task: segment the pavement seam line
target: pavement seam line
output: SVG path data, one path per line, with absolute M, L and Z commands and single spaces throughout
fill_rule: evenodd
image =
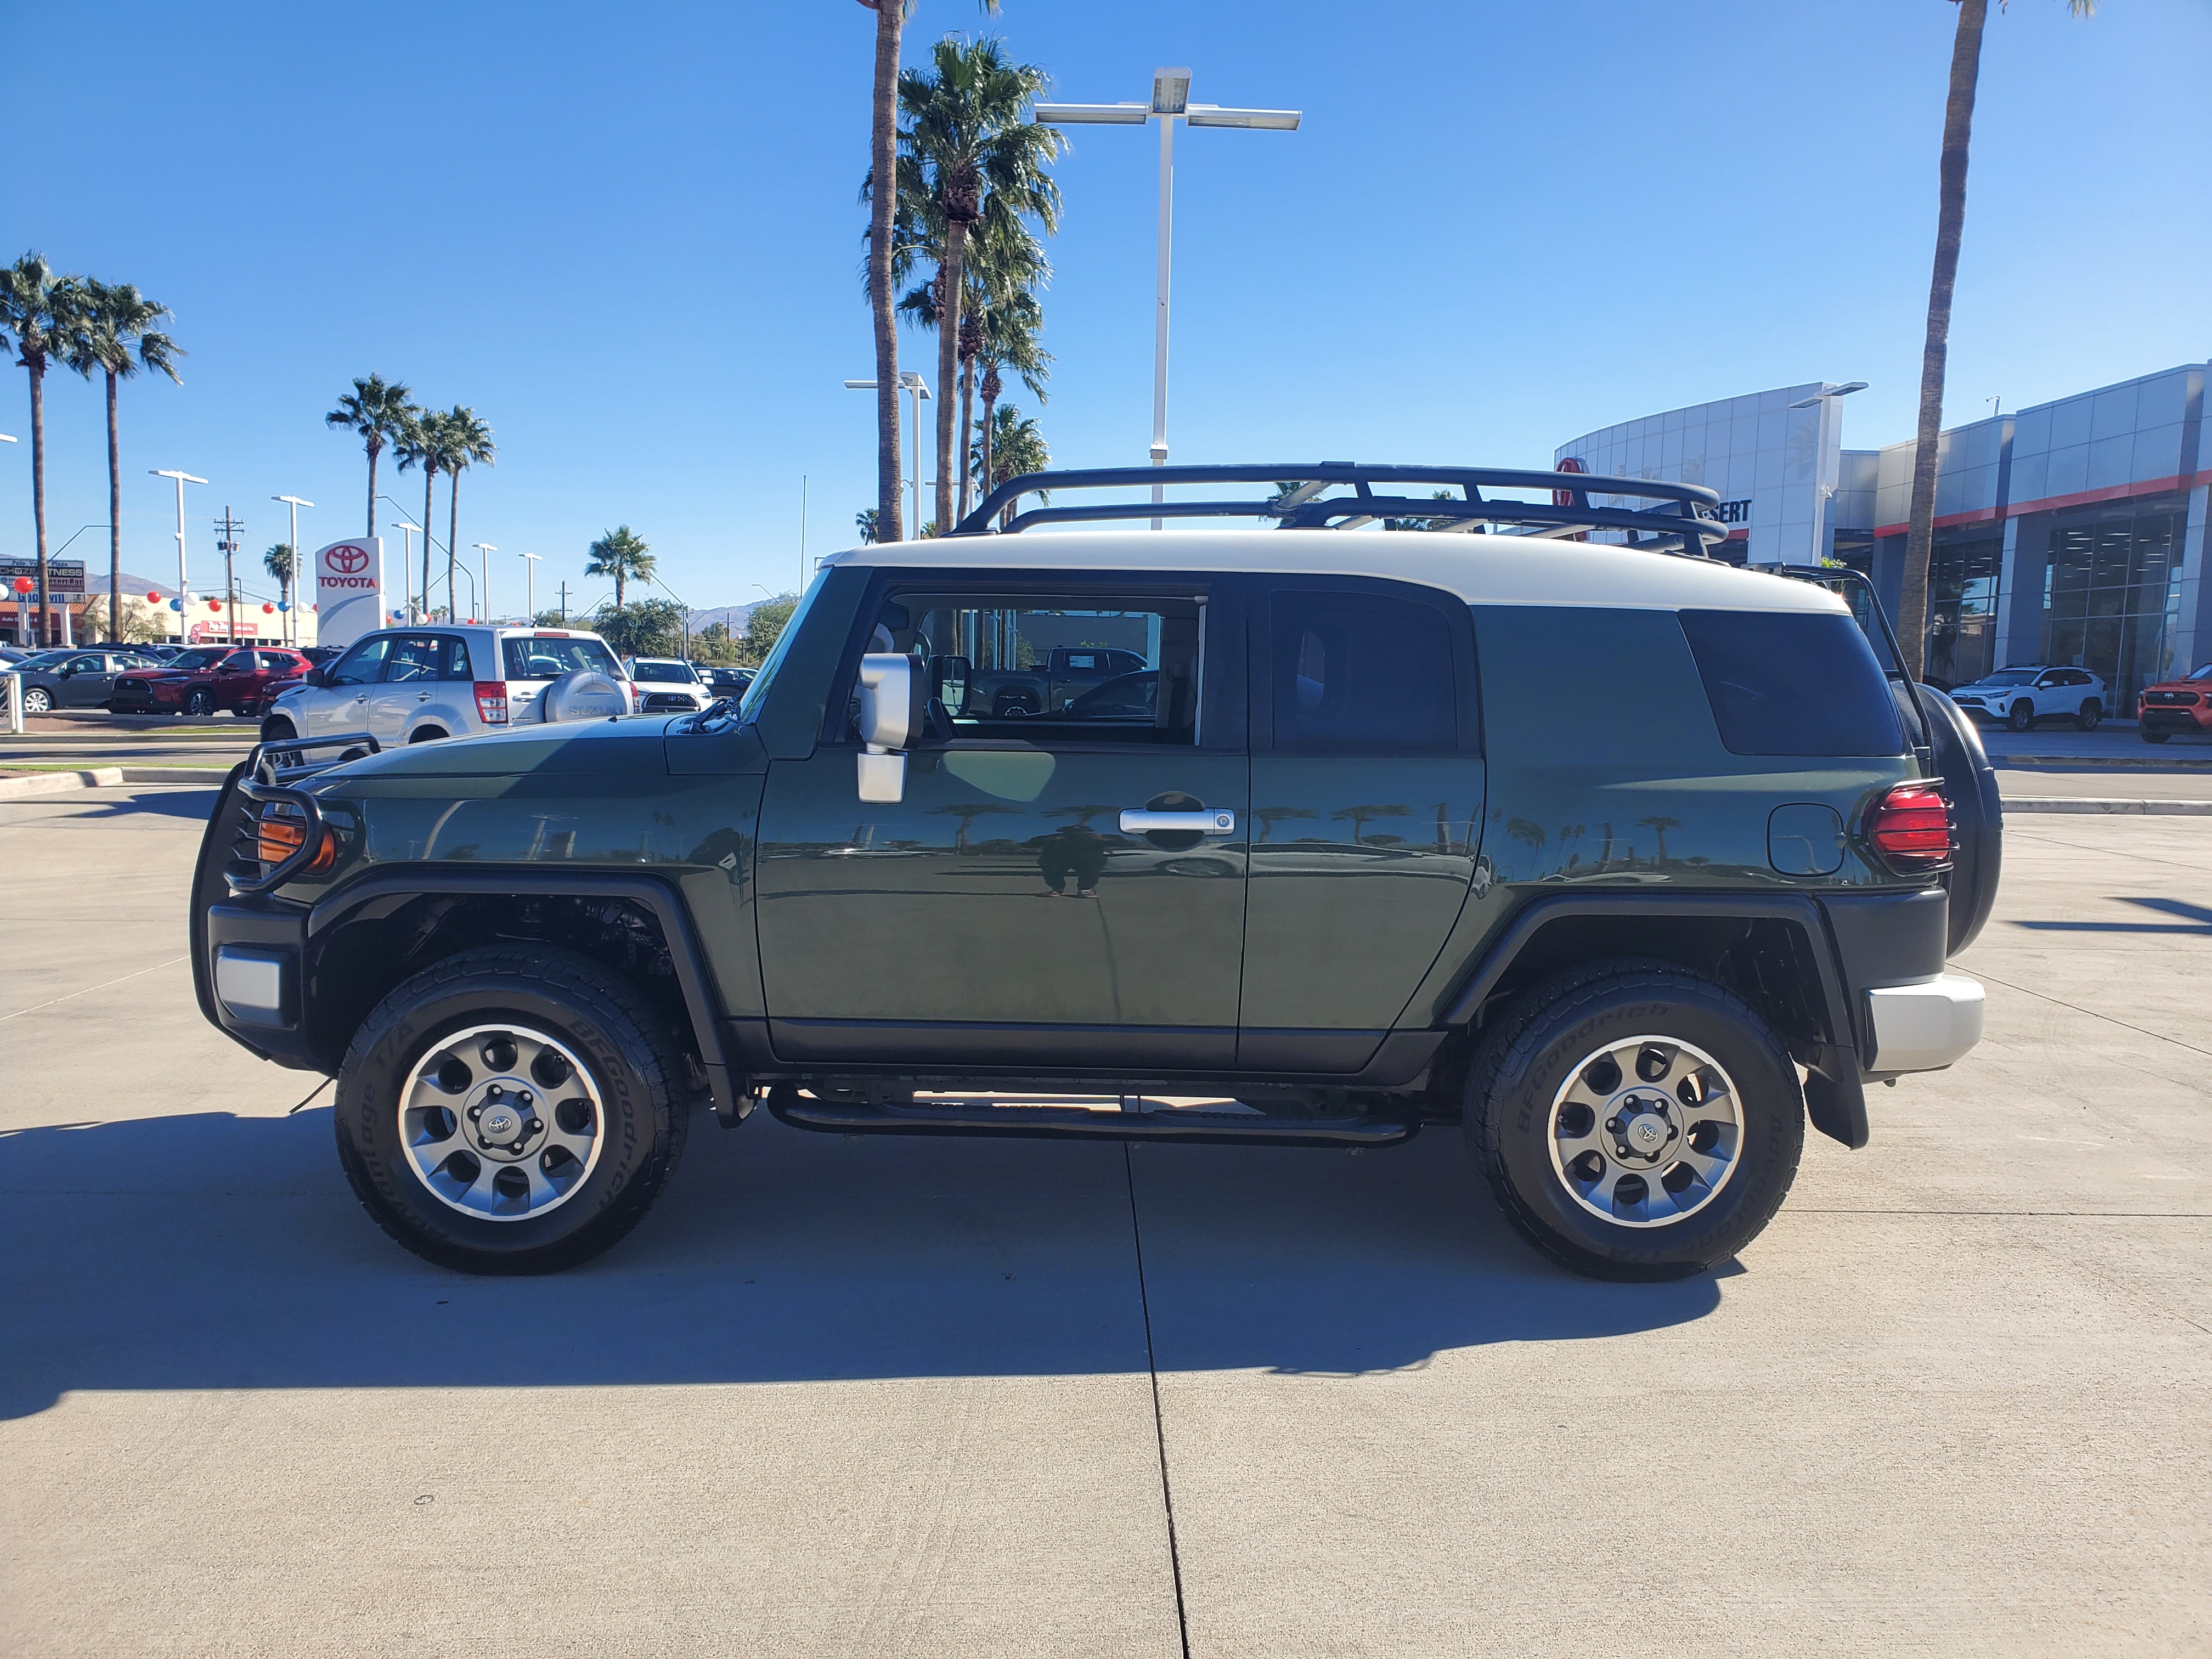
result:
M 2184 1048 L 2190 1052 L 2212 1056 L 2212 1049 L 2202 1048 L 2146 1028 L 2137 1027 L 2104 1013 L 2083 1008 L 2058 998 L 2004 981 L 1976 967 L 1980 976 L 1990 981 L 2083 1014 Z
M 2015 830 L 2008 826 L 2008 833 L 2016 833 L 2023 839 L 2045 844 L 2106 854 L 2197 871 L 2203 866 L 2179 860 L 2120 849 L 2099 848 L 2060 839 L 2049 835 L 2033 835 L 2023 830 Z
M 189 959 L 189 952 L 166 960 L 146 968 L 107 981 L 21 1009 L 0 1017 L 0 1023 L 83 995 L 113 986 Z
M 1158 1370 L 1150 1316 L 1136 1194 L 1134 1191 L 1133 1145 L 1125 1140 L 1123 1147 L 1140 1304 L 1145 1334 L 1156 1439 L 1182 1659 L 1189 1659 L 1190 1650 L 1183 1583 L 1165 1446 Z

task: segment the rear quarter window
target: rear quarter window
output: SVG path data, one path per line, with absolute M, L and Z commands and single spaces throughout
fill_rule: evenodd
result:
M 1737 755 L 1845 757 L 1895 757 L 1904 751 L 1903 731 L 1885 677 L 1857 624 L 1847 614 L 1684 610 L 1680 617 L 1725 748 Z

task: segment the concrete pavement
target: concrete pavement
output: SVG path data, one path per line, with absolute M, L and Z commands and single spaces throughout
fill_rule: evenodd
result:
M 2212 1047 L 2197 1017 L 2212 923 L 2212 824 L 2190 818 L 2013 820 L 1997 919 L 1961 964 L 1990 985 L 1989 1037 L 1954 1072 L 1875 1091 L 1875 1145 L 1856 1155 L 1811 1136 L 1796 1189 L 1768 1233 L 1722 1273 L 1668 1287 L 1601 1286 L 1550 1269 L 1505 1230 L 1446 1131 L 1385 1153 L 848 1139 L 701 1119 L 672 1192 L 629 1242 L 582 1271 L 539 1281 L 477 1281 L 428 1268 L 375 1232 L 337 1175 L 317 1079 L 259 1064 L 199 1021 L 185 965 L 182 890 L 211 791 L 112 788 L 0 805 L 0 856 L 41 879 L 12 884 L 0 975 L 0 1653 L 585 1653 L 1205 1654 L 1520 1652 L 2200 1652 L 2211 1603 L 2211 1154 L 2203 1133 Z

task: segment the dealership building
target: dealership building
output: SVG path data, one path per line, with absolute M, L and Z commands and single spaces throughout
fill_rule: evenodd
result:
M 2109 712 L 2130 719 L 2139 689 L 2212 660 L 2212 583 L 2208 583 L 2208 495 L 2212 494 L 2212 444 L 2203 434 L 2208 363 L 2190 364 L 1954 428 L 1939 436 L 1927 674 L 1956 684 L 2005 665 L 2059 664 L 2086 668 L 2107 682 Z M 1595 474 L 1703 484 L 1720 493 L 1729 559 L 1750 565 L 1839 562 L 1867 573 L 1893 616 L 1900 596 L 1915 441 L 1863 451 L 1842 447 L 1842 419 L 1853 384 L 1819 382 L 1762 392 L 1629 420 L 1559 445 L 1554 463 Z

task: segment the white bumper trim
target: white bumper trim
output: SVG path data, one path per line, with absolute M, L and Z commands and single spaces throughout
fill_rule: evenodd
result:
M 1933 1070 L 1951 1065 L 1975 1047 L 1983 1032 L 1985 993 L 1979 981 L 1962 975 L 1946 973 L 1929 981 L 1909 985 L 1874 989 L 1867 993 L 1875 1050 L 1866 1069 L 1876 1074 Z

